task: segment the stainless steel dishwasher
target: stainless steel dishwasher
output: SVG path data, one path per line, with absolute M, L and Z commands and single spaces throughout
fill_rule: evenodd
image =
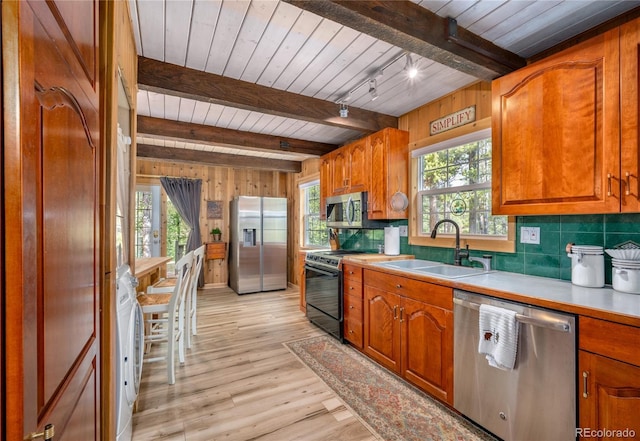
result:
M 464 415 L 506 441 L 563 441 L 576 439 L 576 337 L 574 316 L 467 292 L 454 290 L 454 407 Z M 478 352 L 479 334 L 479 308 L 482 303 L 516 311 L 516 319 L 519 323 L 519 335 L 516 359 L 514 369 L 509 371 L 491 367 L 484 356 Z

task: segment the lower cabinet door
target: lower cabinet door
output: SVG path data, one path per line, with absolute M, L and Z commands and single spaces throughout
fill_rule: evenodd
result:
M 640 368 L 632 365 L 585 351 L 580 351 L 579 358 L 579 416 L 580 426 L 577 431 L 577 435 L 584 439 L 640 439 Z
M 400 314 L 401 329 L 402 369 L 402 376 L 415 385 L 445 402 L 453 405 L 453 312 L 404 297 Z
M 365 286 L 364 321 L 365 326 L 364 333 L 364 352 L 382 365 L 393 371 L 400 373 L 400 323 L 398 319 L 400 304 L 400 296 L 379 289 L 371 286 Z

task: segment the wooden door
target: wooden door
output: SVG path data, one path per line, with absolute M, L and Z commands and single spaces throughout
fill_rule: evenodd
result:
M 402 374 L 406 379 L 427 392 L 452 405 L 453 379 L 453 312 L 432 306 L 420 301 L 404 298 L 400 319 L 401 323 Z
M 400 296 L 393 293 L 387 292 L 375 287 L 366 285 L 365 289 L 364 314 L 364 352 L 384 366 L 398 373 L 400 372 L 400 324 L 398 319 L 400 303 Z
M 640 435 L 640 368 L 632 365 L 583 351 L 579 351 L 579 376 L 577 384 L 579 385 L 579 428 L 583 430 L 589 429 L 594 432 L 605 429 L 612 430 L 625 430 L 635 432 L 635 436 L 621 434 L 608 437 L 583 436 L 582 438 L 607 439 L 620 439 L 624 438 L 635 439 Z
M 640 79 L 639 71 L 640 67 L 640 19 L 636 19 L 622 26 L 620 30 L 621 88 L 621 177 L 622 181 L 621 198 L 621 211 L 626 212 L 640 212 L 640 151 L 638 126 L 640 122 L 640 99 L 638 86 Z
M 492 202 L 493 214 L 517 215 L 538 214 L 568 214 L 620 212 L 620 105 L 619 50 L 618 29 L 614 29 L 541 61 L 499 78 L 492 83 L 492 171 Z
M 369 182 L 371 175 L 371 170 L 369 164 L 369 150 L 368 148 L 369 138 L 367 137 L 351 143 L 348 152 L 349 187 L 348 192 L 360 192 L 367 191 L 369 186 Z
M 99 103 L 98 2 L 22 2 L 2 2 L 3 58 L 5 67 L 3 81 L 4 106 L 13 110 L 4 114 L 4 182 L 6 297 L 6 340 L 4 348 L 6 384 L 5 439 L 20 440 L 49 424 L 55 425 L 55 440 L 97 440 L 100 436 L 100 402 L 99 255 L 99 182 L 100 174 Z

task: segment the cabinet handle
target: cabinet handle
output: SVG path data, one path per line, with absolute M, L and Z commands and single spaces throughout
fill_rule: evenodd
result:
M 608 181 L 608 185 L 607 196 L 611 196 L 612 194 L 612 174 L 610 173 L 607 174 Z
M 349 289 L 352 290 L 355 288 L 352 286 L 351 285 Z
M 588 385 L 587 387 L 588 377 L 589 373 L 587 371 L 583 371 L 583 394 L 583 398 L 588 398 Z
M 625 195 L 630 195 L 630 173 L 628 172 L 625 173 L 626 179 L 626 188 Z
M 352 305 L 349 306 L 350 309 L 354 309 L 354 306 Z
M 51 441 L 55 435 L 55 428 L 53 424 L 48 424 L 44 426 L 44 431 L 39 433 L 34 432 L 28 435 L 25 439 L 26 440 L 33 440 L 37 439 L 42 438 L 46 441 Z
M 352 334 L 355 332 L 353 330 L 349 330 L 349 333 Z
M 400 308 L 400 322 L 403 322 L 404 320 L 403 316 L 404 310 L 404 308 Z
M 403 287 L 402 286 L 401 284 L 397 284 L 396 287 L 397 288 L 399 289 Z
M 398 310 L 398 306 L 396 304 L 393 308 L 393 319 L 396 320 L 398 319 L 397 310 Z

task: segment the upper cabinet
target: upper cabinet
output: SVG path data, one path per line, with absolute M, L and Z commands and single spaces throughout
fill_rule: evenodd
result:
M 337 195 L 358 192 L 366 191 L 369 177 L 368 171 L 370 167 L 368 163 L 369 153 L 369 148 L 368 138 L 362 138 L 343 147 L 333 152 L 333 195 Z
M 370 152 L 370 183 L 368 191 L 368 219 L 406 219 L 408 216 L 407 205 L 401 210 L 399 205 L 394 208 L 391 203 L 395 194 L 401 200 L 400 194 L 406 196 L 408 192 L 408 146 L 409 132 L 400 130 L 388 128 L 369 136 Z
M 407 219 L 407 209 L 401 210 L 394 210 L 391 204 L 392 197 L 397 193 L 407 194 L 408 188 L 408 132 L 392 128 L 387 128 L 346 145 L 322 157 L 320 165 L 320 184 L 322 213 L 326 217 L 325 198 L 329 196 L 358 192 L 368 192 L 368 219 Z
M 492 84 L 493 177 L 492 181 L 493 213 L 510 215 L 547 214 L 609 213 L 624 210 L 637 211 L 637 171 L 638 151 L 637 147 L 638 97 L 637 91 L 638 47 L 637 32 L 633 31 L 623 32 L 632 43 L 622 43 L 635 49 L 626 48 L 622 63 L 630 63 L 621 70 L 630 78 L 622 78 L 622 91 L 630 96 L 624 99 L 628 107 L 633 108 L 633 117 L 623 108 L 624 119 L 634 120 L 627 122 L 629 139 L 622 146 L 623 156 L 635 159 L 634 167 L 627 166 L 635 181 L 636 200 L 632 207 L 621 194 L 627 180 L 622 176 L 620 131 L 621 111 L 620 105 L 621 77 L 620 28 L 614 29 L 496 80 Z
M 640 212 L 640 188 L 639 181 L 640 161 L 639 136 L 638 125 L 640 121 L 639 103 L 640 99 L 638 87 L 640 79 L 639 74 L 640 65 L 639 61 L 640 47 L 640 18 L 621 26 L 620 31 L 621 108 L 621 160 L 620 177 L 622 181 L 621 202 L 621 210 L 627 212 Z

